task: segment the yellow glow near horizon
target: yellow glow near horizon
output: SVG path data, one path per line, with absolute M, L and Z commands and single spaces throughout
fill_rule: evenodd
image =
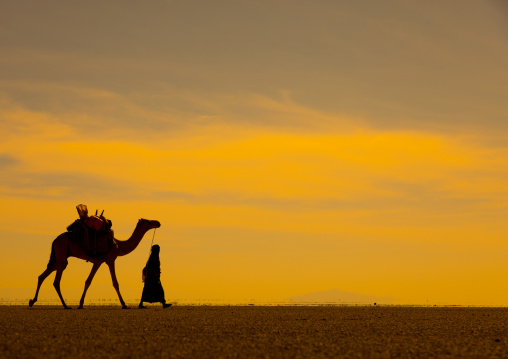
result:
M 98 177 L 113 183 L 124 183 L 130 197 L 135 196 L 136 200 L 124 199 L 137 210 L 125 209 L 123 202 L 108 200 L 106 210 L 113 218 L 119 239 L 127 237 L 137 216 L 157 218 L 163 223 L 158 236 L 172 237 L 171 232 L 183 233 L 194 227 L 202 237 L 177 238 L 167 242 L 167 250 L 180 252 L 184 248 L 189 249 L 187 260 L 200 263 L 171 280 L 176 288 L 190 294 L 196 286 L 211 295 L 233 297 L 239 292 L 267 300 L 287 295 L 288 291 L 306 291 L 293 283 L 286 288 L 279 288 L 280 275 L 292 277 L 285 268 L 299 274 L 305 288 L 324 289 L 325 283 L 339 282 L 359 291 L 368 287 L 355 284 L 351 279 L 361 280 L 382 260 L 368 250 L 358 258 L 359 267 L 348 278 L 336 272 L 342 266 L 323 257 L 324 253 L 314 246 L 345 248 L 357 246 L 350 238 L 359 238 L 362 246 L 385 244 L 393 252 L 383 260 L 395 261 L 397 242 L 406 246 L 459 245 L 467 252 L 481 246 L 504 246 L 504 234 L 508 228 L 504 221 L 490 218 L 481 211 L 505 204 L 507 188 L 498 171 L 507 158 L 503 152 L 470 146 L 465 142 L 443 136 L 406 132 L 362 132 L 332 135 L 237 132 L 233 137 L 229 128 L 225 137 L 220 137 L 221 131 L 203 131 L 211 137 L 201 147 L 189 146 L 185 141 L 142 144 L 115 142 L 91 143 L 84 142 L 28 143 L 17 154 L 25 166 L 35 173 L 56 171 L 63 167 L 69 171 Z M 31 208 L 37 215 L 29 215 L 31 223 L 26 232 L 50 236 L 46 244 L 74 218 L 73 203 L 45 200 L 43 206 L 28 198 L 32 193 L 24 193 L 24 201 L 11 192 L 3 194 L 3 202 L 8 210 L 3 213 L 2 230 L 20 230 L 26 220 L 26 208 Z M 260 232 L 259 240 L 269 233 L 288 245 L 289 254 L 281 247 L 274 250 L 278 257 L 276 261 L 258 248 L 252 252 L 253 241 L 234 245 L 230 254 L 230 234 L 223 234 L 218 241 L 213 260 L 191 243 L 200 243 L 207 248 L 206 240 L 211 233 L 221 233 L 227 227 L 239 233 Z M 399 273 L 407 252 L 401 251 L 396 264 L 387 265 L 381 272 L 389 276 L 379 294 L 397 296 L 404 273 Z M 40 253 L 41 258 L 26 268 L 36 277 L 50 253 Z M 298 252 L 292 253 L 289 237 L 316 236 L 318 242 L 297 239 Z M 410 301 L 420 295 L 418 287 L 405 286 L 403 298 Z M 172 268 L 185 267 L 185 259 L 166 254 Z M 441 271 L 452 271 L 458 263 L 450 262 L 451 267 L 441 258 L 438 265 Z M 416 276 L 429 264 L 416 262 L 410 271 Z M 122 278 L 124 286 L 135 289 L 136 285 L 129 276 Z M 137 279 L 136 270 L 120 265 L 121 270 Z M 433 285 L 447 287 L 449 278 L 436 279 Z M 202 272 L 210 271 L 223 279 L 214 282 Z M 46 190 L 45 197 L 67 189 L 56 187 Z M 143 252 L 121 261 L 142 261 Z M 462 198 L 472 200 L 465 212 L 462 202 L 453 202 Z M 78 273 L 68 275 L 75 280 L 74 285 L 79 288 Z M 237 269 L 238 276 L 230 276 L 231 265 Z M 253 263 L 256 255 L 263 260 L 258 266 Z M 31 284 L 30 278 L 17 278 L 21 282 Z M 294 267 L 295 260 L 309 265 Z M 87 201 L 102 202 L 100 198 L 90 197 Z M 484 239 L 486 226 L 493 226 Z M 482 202 L 474 203 L 476 196 L 482 196 Z M 103 275 L 102 283 L 109 282 Z

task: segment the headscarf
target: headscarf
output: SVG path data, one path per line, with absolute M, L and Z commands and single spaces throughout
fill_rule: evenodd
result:
M 155 246 L 154 244 L 151 248 L 152 255 L 158 255 L 160 251 L 160 246 L 156 244 Z

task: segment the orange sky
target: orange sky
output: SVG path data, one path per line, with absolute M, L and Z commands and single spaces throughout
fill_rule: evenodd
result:
M 127 239 L 139 217 L 161 220 L 155 239 L 161 246 L 162 280 L 168 299 L 216 298 L 230 303 L 239 300 L 280 301 L 289 297 L 332 288 L 415 303 L 507 305 L 508 292 L 501 284 L 508 274 L 506 261 L 508 226 L 508 120 L 506 112 L 508 8 L 500 2 L 401 3 L 394 1 L 367 4 L 321 2 L 224 2 L 215 6 L 199 1 L 63 4 L 28 1 L 0 5 L 0 242 L 1 296 L 35 290 L 36 279 L 48 263 L 51 241 L 76 218 L 75 204 L 86 203 L 90 209 L 105 209 L 119 239 Z M 118 279 L 127 299 L 140 298 L 140 278 L 153 232 L 149 233 L 136 251 L 117 260 Z M 64 296 L 77 297 L 92 265 L 72 258 L 61 283 Z M 107 269 L 101 268 L 90 290 L 89 298 L 116 298 Z M 40 299 L 55 297 L 51 276 L 42 288 Z

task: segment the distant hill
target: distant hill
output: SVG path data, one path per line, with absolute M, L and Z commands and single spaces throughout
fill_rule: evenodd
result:
M 343 291 L 332 289 L 331 290 L 314 292 L 299 296 L 288 298 L 289 301 L 295 303 L 301 303 L 328 304 L 326 303 L 334 304 L 338 303 L 349 304 L 365 304 L 382 303 L 386 304 L 394 302 L 396 299 L 385 297 L 378 297 Z

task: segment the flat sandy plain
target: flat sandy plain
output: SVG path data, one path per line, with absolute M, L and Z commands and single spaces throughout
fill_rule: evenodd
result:
M 118 306 L 91 306 L 83 310 L 65 310 L 60 307 L 36 305 L 32 308 L 21 306 L 0 306 L 0 358 L 7 358 L 136 358 L 157 357 L 180 358 L 342 358 L 433 358 L 483 358 L 487 357 L 508 358 L 508 308 L 422 307 L 386 306 L 176 306 L 166 309 L 154 305 L 145 310 L 135 309 L 123 310 Z

